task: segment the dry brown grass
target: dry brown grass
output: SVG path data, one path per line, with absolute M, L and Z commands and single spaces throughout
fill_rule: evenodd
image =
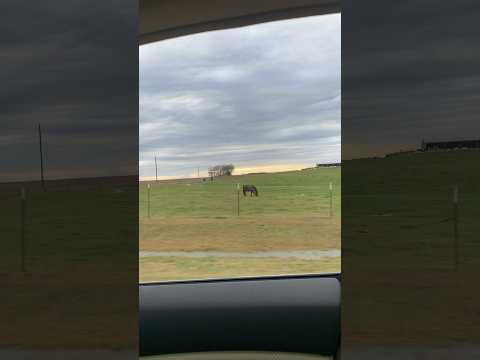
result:
M 246 217 L 194 218 L 179 217 L 140 219 L 140 251 L 246 251 L 250 252 L 274 250 L 280 251 L 291 250 L 304 250 L 340 248 L 340 217 L 328 218 L 296 216 L 244 216 Z
M 345 346 L 352 347 L 359 346 L 410 345 L 446 345 L 467 339 L 472 345 L 480 342 L 480 312 L 478 308 L 478 297 L 479 293 L 478 278 L 480 274 L 479 269 L 467 268 L 461 269 L 457 272 L 450 270 L 419 270 L 415 273 L 410 269 L 394 271 L 381 266 L 382 272 L 353 263 L 348 259 L 347 266 L 342 275 L 342 336 Z
M 0 332 L 0 347 L 14 348 L 27 350 L 32 349 L 137 349 L 138 329 L 138 293 L 135 283 L 136 272 L 127 270 L 123 273 L 113 273 L 106 268 L 102 273 L 96 266 L 89 272 L 84 266 L 80 271 L 65 271 L 38 273 L 18 273 L 0 274 L 0 280 L 2 284 L 2 320 L 5 325 Z M 131 288 L 125 288 L 127 283 L 133 284 Z
M 200 258 L 174 257 L 147 257 L 145 258 L 140 258 L 140 267 L 139 278 L 140 282 L 146 282 L 168 280 L 223 278 L 249 276 L 270 275 L 337 272 L 340 270 L 340 258 L 328 258 L 316 261 L 289 259 L 265 258 L 260 259 L 256 258 L 224 258 L 218 257 Z

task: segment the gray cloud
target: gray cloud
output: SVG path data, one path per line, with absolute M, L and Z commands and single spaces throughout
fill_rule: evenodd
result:
M 189 175 L 198 167 L 204 169 L 219 162 L 231 162 L 239 166 L 249 166 L 275 164 L 313 164 L 322 161 L 338 161 L 340 157 L 340 111 L 341 101 L 340 78 L 340 14 L 282 21 L 240 28 L 193 35 L 147 45 L 140 48 L 140 176 L 154 176 L 153 155 L 158 155 L 160 175 Z
M 398 150 L 419 147 L 422 138 L 449 139 L 480 136 L 479 123 L 477 117 L 480 101 L 480 73 L 478 65 L 480 61 L 480 48 L 471 46 L 479 39 L 478 16 L 480 5 L 477 1 L 465 0 L 453 2 L 439 2 L 435 0 L 390 2 L 371 0 L 360 2 L 348 0 L 342 3 L 343 28 L 342 129 L 342 140 L 346 150 L 343 154 L 346 158 L 360 156 L 364 147 L 369 146 L 378 154 Z
M 2 131 L 0 135 L 0 162 L 2 166 L 0 181 L 38 179 L 38 158 L 37 124 L 41 123 L 44 131 L 47 178 L 136 174 L 138 104 L 137 99 L 138 67 L 136 2 L 131 0 L 82 1 L 78 0 L 37 2 L 20 0 L 1 2 L 0 11 L 4 16 L 0 25 L 0 41 L 2 45 L 2 85 L 0 93 Z

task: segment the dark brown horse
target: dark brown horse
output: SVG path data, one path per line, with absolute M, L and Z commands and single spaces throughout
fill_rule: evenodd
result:
M 254 196 L 252 195 L 258 196 L 258 192 L 257 188 L 253 185 L 243 185 L 243 195 L 246 196 L 246 193 L 249 192 L 250 192 L 250 196 Z

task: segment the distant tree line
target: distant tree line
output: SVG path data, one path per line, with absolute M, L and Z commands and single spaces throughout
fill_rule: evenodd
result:
M 228 164 L 224 165 L 217 165 L 210 168 L 209 169 L 209 175 L 212 177 L 224 176 L 228 176 L 232 175 L 234 169 L 234 165 L 232 164 Z

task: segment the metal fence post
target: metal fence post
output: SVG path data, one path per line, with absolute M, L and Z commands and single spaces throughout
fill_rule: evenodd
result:
M 453 189 L 453 221 L 454 243 L 454 254 L 455 270 L 459 269 L 458 268 L 458 235 L 458 197 L 459 193 L 458 189 L 458 185 L 455 185 Z
M 150 184 L 147 184 L 147 217 L 150 218 Z
M 333 185 L 331 181 L 329 184 L 330 200 L 330 212 L 329 214 L 331 219 L 333 216 Z
M 25 259 L 26 255 L 26 244 L 25 240 L 26 230 L 26 193 L 25 188 L 22 187 L 21 190 L 21 271 L 24 272 L 26 271 L 26 263 Z
M 241 184 L 237 183 L 237 216 L 241 215 L 240 214 L 240 185 Z

